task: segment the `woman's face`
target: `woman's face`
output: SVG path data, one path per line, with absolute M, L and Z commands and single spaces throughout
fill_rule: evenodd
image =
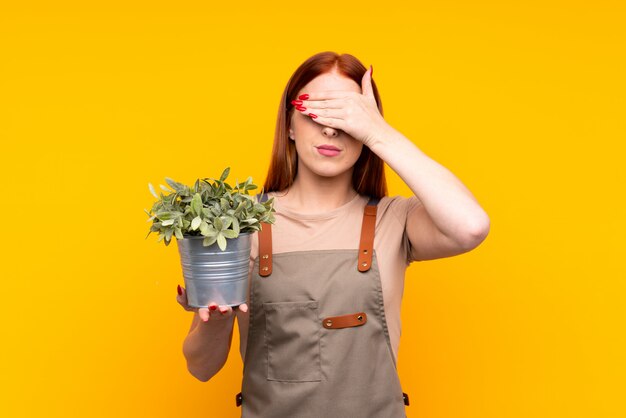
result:
M 325 126 L 315 121 L 308 115 L 308 111 L 301 112 L 294 108 L 289 129 L 289 138 L 295 142 L 298 158 L 298 171 L 307 170 L 319 176 L 330 177 L 336 176 L 352 169 L 361 154 L 363 143 L 355 139 L 341 130 Z M 361 93 L 361 87 L 352 80 L 335 72 L 321 74 L 312 80 L 297 93 L 296 97 L 304 93 L 312 93 L 330 90 L 349 90 Z M 332 145 L 340 149 L 337 155 L 325 155 L 317 149 L 323 145 Z

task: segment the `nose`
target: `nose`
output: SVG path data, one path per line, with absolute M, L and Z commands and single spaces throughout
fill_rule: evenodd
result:
M 339 134 L 338 130 L 335 129 L 330 127 L 325 126 L 322 131 L 323 134 L 328 137 L 337 137 Z

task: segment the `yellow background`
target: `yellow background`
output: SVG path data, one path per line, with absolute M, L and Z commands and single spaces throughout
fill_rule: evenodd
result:
M 219 175 L 225 166 L 232 166 L 229 182 L 251 175 L 260 186 L 266 173 L 281 92 L 294 69 L 309 56 L 324 50 L 351 53 L 373 68 L 388 122 L 467 184 L 491 218 L 491 233 L 479 248 L 462 256 L 412 264 L 407 271 L 399 368 L 403 389 L 412 399 L 406 413 L 413 418 L 626 417 L 624 184 L 626 7 L 621 1 L 437 1 L 423 2 L 238 2 L 231 7 L 211 2 L 3 2 L 0 11 L 0 119 L 3 239 L 0 370 L 0 417 L 115 417 L 240 416 L 233 399 L 239 389 L 242 368 L 236 333 L 228 363 L 215 378 L 204 384 L 188 374 L 181 348 L 192 317 L 176 303 L 176 285 L 183 282 L 176 247 L 156 243 L 156 234 L 144 241 L 149 225 L 144 210 L 154 202 L 146 184 L 164 184 L 165 175 L 183 182 Z M 407 185 L 387 166 L 391 194 L 411 195 Z

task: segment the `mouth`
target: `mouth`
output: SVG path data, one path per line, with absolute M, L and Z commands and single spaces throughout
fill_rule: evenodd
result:
M 326 144 L 322 145 L 316 147 L 319 149 L 323 149 L 335 151 L 340 151 L 340 149 L 334 146 Z
M 320 146 L 316 147 L 318 151 L 318 153 L 324 156 L 329 157 L 334 157 L 340 155 L 341 151 L 341 150 L 334 146 L 328 145 L 327 144 Z

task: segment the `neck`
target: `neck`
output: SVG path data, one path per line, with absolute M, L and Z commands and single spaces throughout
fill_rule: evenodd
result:
M 352 170 L 349 170 L 339 175 L 332 177 L 328 177 L 320 176 L 304 170 L 298 172 L 292 186 L 277 195 L 281 203 L 298 212 L 305 213 L 314 213 L 328 211 L 335 209 L 349 202 L 356 196 L 357 192 L 352 186 Z

